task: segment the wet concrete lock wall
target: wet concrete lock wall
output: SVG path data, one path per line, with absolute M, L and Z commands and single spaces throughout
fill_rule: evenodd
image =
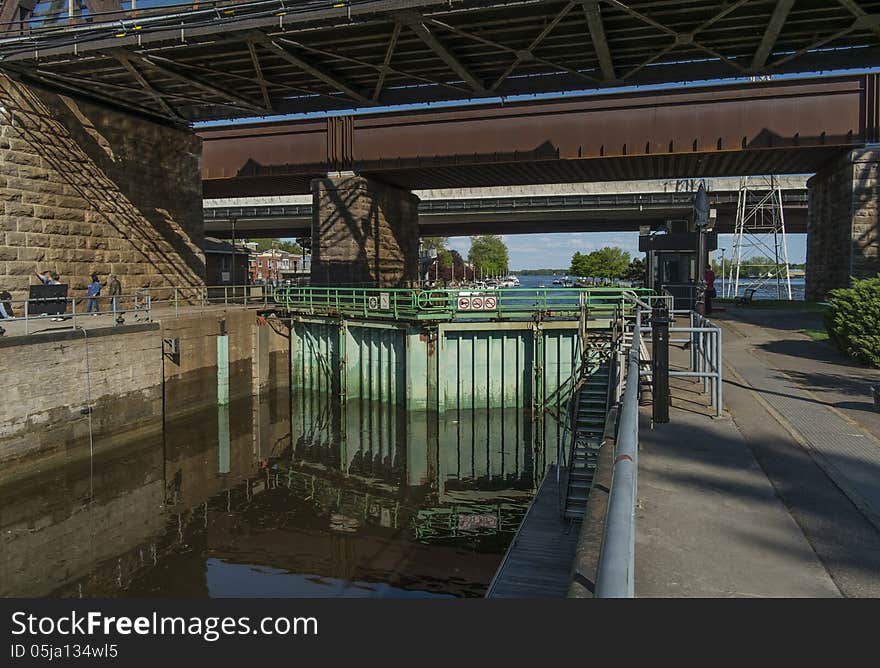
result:
M 6 379 L 6 390 L 0 406 L 0 467 L 8 464 L 20 467 L 69 451 L 86 452 L 77 449 L 79 444 L 92 440 L 93 447 L 101 447 L 106 440 L 139 437 L 146 431 L 162 432 L 163 422 L 218 404 L 218 342 L 222 324 L 226 333 L 227 371 L 230 400 L 243 399 L 271 388 L 288 387 L 290 365 L 287 327 L 276 319 L 260 319 L 255 311 L 235 308 L 200 313 L 144 324 L 58 331 L 28 336 L 0 338 L 0 367 Z
M 0 463 L 33 459 L 62 451 L 87 438 L 90 432 L 98 440 L 121 433 L 146 429 L 160 430 L 162 422 L 162 395 L 161 332 L 158 324 L 128 326 L 121 330 L 110 328 L 85 331 L 61 331 L 29 337 L 0 338 L 0 366 L 5 379 L 4 399 L 0 404 Z
M 444 411 L 464 409 L 561 406 L 567 398 L 565 391 L 577 363 L 577 322 L 558 321 L 536 324 L 532 322 L 469 322 L 443 323 L 433 327 L 419 324 L 395 324 L 378 321 L 344 320 L 324 318 L 297 318 L 292 325 L 292 381 L 294 389 L 328 393 L 344 398 L 388 403 L 412 410 Z

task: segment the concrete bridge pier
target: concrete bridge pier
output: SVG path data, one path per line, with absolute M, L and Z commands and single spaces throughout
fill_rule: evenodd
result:
M 408 287 L 418 281 L 418 250 L 419 246 L 418 209 L 419 198 L 409 191 L 349 173 L 341 173 L 312 181 L 313 206 L 311 283 L 320 286 Z
M 806 299 L 811 300 L 824 299 L 831 289 L 849 286 L 851 277 L 864 278 L 880 273 L 880 220 L 878 216 L 878 202 L 880 198 L 880 148 L 873 147 L 854 150 L 830 162 L 807 182 L 809 195 L 806 276 Z

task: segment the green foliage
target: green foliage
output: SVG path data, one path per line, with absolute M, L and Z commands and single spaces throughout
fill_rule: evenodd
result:
M 499 275 L 507 272 L 508 264 L 508 250 L 501 237 L 497 235 L 472 236 L 470 249 L 468 255 L 468 261 L 484 275 Z
M 644 258 L 633 258 L 628 267 L 624 276 L 625 279 L 633 282 L 645 280 L 646 264 Z
M 448 241 L 448 237 L 423 237 L 421 241 L 422 248 L 426 251 L 436 250 L 440 255 L 440 252 L 446 250 L 446 244 Z
M 458 252 L 448 250 L 444 248 L 438 249 L 437 257 L 440 267 L 445 268 L 451 268 L 454 262 L 454 258 L 453 254 Z
M 251 241 L 257 244 L 257 251 L 262 252 L 273 248 L 289 252 L 298 255 L 302 253 L 302 248 L 297 244 L 293 242 L 276 239 L 267 238 L 265 239 L 251 239 Z
M 829 297 L 829 305 L 825 317 L 826 328 L 830 337 L 843 352 L 864 363 L 880 367 L 880 275 L 873 278 L 853 281 L 852 287 L 832 290 Z
M 630 254 L 617 247 L 605 247 L 598 250 L 585 255 L 577 251 L 573 256 L 570 270 L 573 275 L 585 277 L 604 278 L 624 278 L 630 266 Z

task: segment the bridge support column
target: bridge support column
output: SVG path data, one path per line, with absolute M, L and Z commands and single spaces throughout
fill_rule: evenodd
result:
M 418 198 L 410 192 L 354 175 L 341 175 L 313 180 L 312 185 L 313 201 L 311 282 L 314 286 L 410 287 L 418 280 Z
M 849 286 L 851 277 L 860 278 L 876 275 L 880 270 L 880 220 L 878 216 L 878 203 L 880 199 L 880 148 L 866 148 L 854 150 L 828 164 L 807 182 L 809 195 L 806 278 L 806 298 L 812 300 L 823 299 L 831 289 Z

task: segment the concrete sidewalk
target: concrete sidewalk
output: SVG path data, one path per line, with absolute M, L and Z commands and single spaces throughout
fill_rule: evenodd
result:
M 636 595 L 640 597 L 836 597 L 842 595 L 756 460 L 745 439 L 729 417 L 710 418 L 697 384 L 685 379 L 674 379 L 675 402 L 670 411 L 671 423 L 649 427 L 650 406 L 641 410 L 638 498 L 636 517 Z
M 177 308 L 167 305 L 163 305 L 150 309 L 148 321 L 145 311 L 128 310 L 119 312 L 125 321 L 121 324 L 117 324 L 112 313 L 101 313 L 97 315 L 78 313 L 76 317 L 76 329 L 93 329 L 141 324 L 183 317 L 198 313 L 213 311 L 222 312 L 229 309 L 250 309 L 257 310 L 265 307 L 259 303 L 246 305 L 236 304 L 181 305 Z M 28 335 L 74 330 L 74 319 L 68 314 L 63 321 L 58 322 L 52 321 L 51 317 L 32 317 L 27 324 Z M 0 325 L 5 331 L 4 337 L 25 336 L 25 323 L 23 319 L 15 320 L 0 320 Z
M 819 327 L 818 315 L 799 313 L 775 314 L 756 310 L 745 314 L 733 311 L 717 316 L 724 329 L 725 417 L 710 419 L 699 384 L 681 378 L 671 379 L 674 388 L 672 422 L 650 431 L 647 421 L 642 427 L 637 520 L 636 587 L 640 596 L 815 596 L 880 597 L 880 534 L 869 502 L 879 481 L 877 432 L 880 416 L 873 412 L 867 387 L 880 380 L 880 372 L 853 364 L 826 343 L 812 341 L 798 330 Z M 674 349 L 673 361 L 683 362 L 683 351 Z

